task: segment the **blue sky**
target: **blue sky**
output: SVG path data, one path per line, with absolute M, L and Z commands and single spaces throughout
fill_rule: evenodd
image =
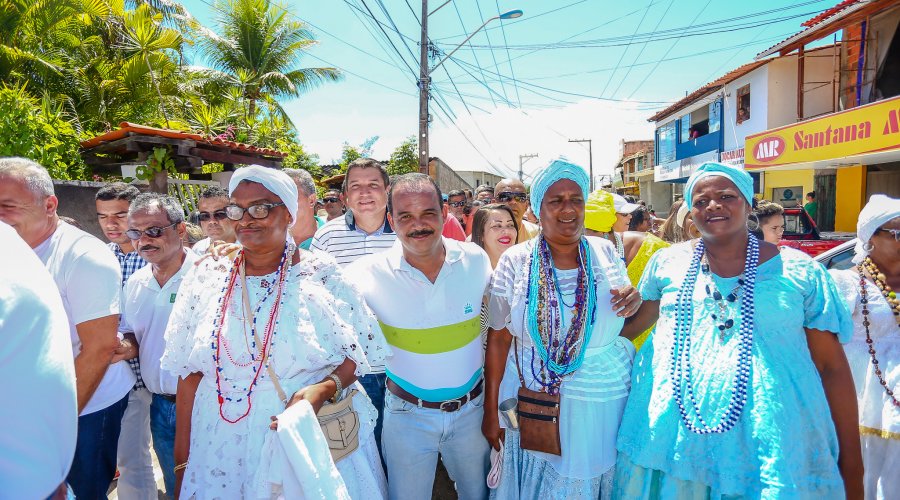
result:
M 540 157 L 525 163 L 526 175 L 560 155 L 587 166 L 587 148 L 568 139 L 592 139 L 595 174 L 609 173 L 616 161 L 620 139 L 652 139 L 653 127 L 645 120 L 660 108 L 733 68 L 752 60 L 755 54 L 802 29 L 800 23 L 835 4 L 838 0 L 759 0 L 744 2 L 725 0 L 639 0 L 620 2 L 598 0 L 454 0 L 429 17 L 429 36 L 442 53 L 430 63 L 434 65 L 486 19 L 515 8 L 525 11 L 520 19 L 491 22 L 431 75 L 437 94 L 432 101 L 431 155 L 440 157 L 457 170 L 487 170 L 510 176 L 519 166 L 519 155 L 537 153 Z M 339 157 L 342 143 L 358 144 L 377 135 L 373 156 L 384 160 L 405 137 L 418 133 L 418 47 L 421 0 L 294 0 L 282 4 L 290 14 L 308 23 L 319 43 L 298 61 L 298 67 L 331 66 L 345 71 L 345 79 L 283 103 L 299 130 L 300 139 L 309 151 L 319 154 L 324 164 Z M 206 26 L 216 29 L 214 0 L 182 0 L 186 8 Z M 429 0 L 431 10 L 445 0 Z

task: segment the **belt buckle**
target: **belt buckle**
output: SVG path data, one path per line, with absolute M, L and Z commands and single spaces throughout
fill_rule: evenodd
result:
M 439 409 L 444 412 L 454 412 L 459 410 L 463 404 L 462 399 L 454 399 L 450 400 L 444 401 L 440 403 Z M 455 403 L 455 407 L 448 406 Z

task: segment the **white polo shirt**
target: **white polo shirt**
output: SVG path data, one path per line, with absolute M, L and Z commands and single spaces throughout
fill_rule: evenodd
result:
M 484 356 L 480 325 L 480 312 L 483 297 L 489 285 L 492 270 L 488 255 L 477 245 L 443 238 L 446 253 L 444 263 L 435 282 L 431 283 L 423 273 L 409 264 L 403 256 L 401 243 L 397 241 L 388 251 L 361 258 L 348 267 L 345 273 L 361 291 L 378 320 L 393 355 L 387 359 L 386 372 L 391 380 L 408 392 L 425 401 L 438 402 L 461 398 L 474 387 L 482 377 Z
M 49 238 L 33 249 L 57 284 L 69 322 L 69 331 L 74 357 L 81 352 L 81 342 L 75 325 L 92 320 L 118 314 L 121 289 L 121 270 L 117 259 L 104 243 L 95 237 L 69 224 L 60 223 Z M 134 386 L 136 378 L 126 361 L 121 361 L 109 366 L 98 387 L 80 415 L 86 415 L 106 408 L 122 399 Z
M 152 263 L 135 272 L 126 283 L 123 293 L 122 310 L 119 331 L 123 333 L 134 333 L 139 345 L 139 357 L 142 375 L 146 387 L 151 393 L 169 395 L 174 395 L 177 390 L 177 377 L 160 368 L 160 362 L 166 347 L 164 335 L 177 294 L 183 279 L 199 257 L 190 250 L 184 250 L 185 258 L 180 269 L 161 288 L 152 273 Z
M 370 234 L 357 227 L 352 211 L 348 210 L 344 215 L 327 222 L 316 231 L 311 244 L 311 249 L 320 251 L 330 254 L 343 267 L 362 257 L 384 251 L 391 247 L 396 239 L 396 235 L 385 217 L 382 227 Z

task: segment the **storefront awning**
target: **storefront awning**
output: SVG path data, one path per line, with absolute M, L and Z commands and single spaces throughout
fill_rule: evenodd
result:
M 832 168 L 848 165 L 881 163 L 900 160 L 900 96 L 886 100 L 767 131 L 747 137 L 745 144 L 745 165 L 748 170 L 791 169 L 806 168 Z

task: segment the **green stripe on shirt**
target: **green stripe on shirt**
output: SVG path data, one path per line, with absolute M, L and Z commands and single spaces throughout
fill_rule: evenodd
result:
M 409 352 L 421 354 L 435 354 L 454 351 L 467 345 L 480 335 L 480 317 L 476 315 L 470 319 L 454 324 L 422 329 L 413 329 L 399 328 L 387 325 L 379 321 L 383 333 L 389 345 Z

